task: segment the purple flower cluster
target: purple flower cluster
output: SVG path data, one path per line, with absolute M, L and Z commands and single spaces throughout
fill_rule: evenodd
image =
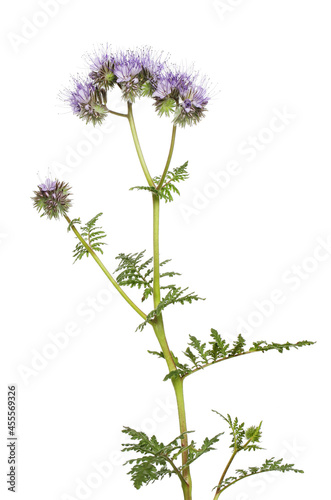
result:
M 155 100 L 155 106 L 159 114 L 168 114 L 169 109 L 174 111 L 174 124 L 182 126 L 196 124 L 203 118 L 206 107 L 210 99 L 208 81 L 204 78 L 200 78 L 198 73 L 191 71 L 184 71 L 174 66 L 161 76 L 157 83 L 156 88 L 152 95 Z
M 168 63 L 168 59 L 161 54 L 157 54 L 150 47 L 134 50 L 112 52 L 108 45 L 88 57 L 89 73 L 87 80 L 79 80 L 75 79 L 73 89 L 66 91 L 64 100 L 69 104 L 74 114 L 93 124 L 101 123 L 107 114 L 107 91 L 111 89 L 116 85 L 120 88 L 124 100 L 132 103 L 138 98 L 145 96 L 151 97 L 159 115 L 173 116 L 173 124 L 183 126 L 198 123 L 203 116 L 210 98 L 208 81 L 204 78 L 200 78 L 198 73 L 192 70 L 184 70 Z
M 68 184 L 57 180 L 53 181 L 48 178 L 45 182 L 39 185 L 37 191 L 34 191 L 35 196 L 33 197 L 34 205 L 38 212 L 42 212 L 41 216 L 46 216 L 50 219 L 54 218 L 58 220 L 60 216 L 66 215 L 71 205 L 70 192 L 70 188 Z
M 123 97 L 126 101 L 134 102 L 135 98 L 139 96 L 141 84 L 141 78 L 138 77 L 142 71 L 142 64 L 139 55 L 132 51 L 122 52 L 117 55 L 114 62 L 113 71 L 116 78 L 116 82 L 120 87 L 122 91 Z
M 108 112 L 106 105 L 106 93 L 104 89 L 100 89 L 89 80 L 91 79 L 85 80 L 73 79 L 73 88 L 64 92 L 62 96 L 64 101 L 70 106 L 74 114 L 86 121 L 86 123 L 92 122 L 93 125 L 102 123 Z

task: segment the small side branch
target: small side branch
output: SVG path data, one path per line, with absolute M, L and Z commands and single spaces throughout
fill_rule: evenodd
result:
M 156 189 L 158 190 L 162 188 L 165 179 L 171 162 L 172 157 L 175 144 L 176 132 L 177 128 L 174 124 L 172 131 L 172 134 L 170 148 L 166 164 L 163 173 L 159 182 Z
M 93 250 L 84 239 L 79 232 L 68 216 L 64 215 L 65 218 L 69 224 L 70 229 L 71 229 L 82 244 L 97 263 L 102 270 L 113 285 L 120 294 L 133 309 L 146 321 L 147 316 L 127 295 L 109 272 L 96 254 Z
M 147 181 L 150 187 L 155 187 L 155 185 L 152 178 L 150 174 L 145 160 L 143 154 L 138 137 L 136 128 L 133 115 L 132 107 L 132 103 L 128 102 L 128 115 L 127 115 L 129 122 L 134 142 L 140 163 L 144 172 Z
M 165 455 L 162 455 L 168 462 L 170 464 L 173 469 L 175 473 L 179 478 L 183 485 L 187 486 L 185 487 L 189 486 L 187 482 L 185 480 L 182 474 L 176 466 L 171 458 Z
M 108 108 L 107 107 L 108 113 L 121 117 L 123 117 L 128 118 L 128 114 L 125 114 L 121 113 L 111 110 Z

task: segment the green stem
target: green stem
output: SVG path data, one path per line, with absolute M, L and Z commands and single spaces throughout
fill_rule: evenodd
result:
M 146 314 L 140 310 L 138 306 L 130 299 L 112 276 L 103 264 L 99 258 L 90 246 L 86 242 L 77 229 L 71 222 L 70 218 L 66 215 L 64 215 L 65 218 L 70 225 L 71 229 L 82 244 L 97 263 L 102 270 L 113 285 L 130 306 L 146 321 Z
M 214 500 L 218 499 L 220 495 L 226 488 L 221 489 L 221 485 L 228 471 L 228 470 L 232 463 L 237 453 L 242 450 L 246 448 L 251 441 L 251 437 L 242 447 L 238 448 L 236 444 L 232 454 L 223 472 L 219 482 L 218 485 L 215 496 L 214 495 Z
M 172 130 L 172 134 L 170 148 L 166 164 L 162 175 L 158 185 L 156 189 L 160 189 L 163 185 L 165 179 L 171 162 L 172 157 L 175 144 L 176 132 L 177 129 L 175 125 L 174 125 Z
M 133 116 L 132 107 L 132 103 L 128 102 L 128 118 L 134 142 L 139 159 L 141 165 L 145 175 L 147 181 L 150 187 L 155 187 L 155 185 L 152 178 L 150 174 L 143 155 L 139 141 L 135 124 Z
M 175 393 L 177 405 L 179 422 L 180 433 L 184 435 L 181 444 L 184 449 L 188 446 L 188 441 L 187 432 L 186 414 L 183 387 L 183 380 L 180 378 L 176 378 L 172 380 Z M 162 315 L 159 315 L 153 323 L 154 332 L 158 340 L 166 361 L 169 371 L 169 372 L 175 370 L 176 366 L 172 354 L 168 345 L 165 333 Z M 186 449 L 182 454 L 182 466 L 185 467 L 182 472 L 183 480 L 182 485 L 184 500 L 192 500 L 192 483 L 189 466 L 185 466 L 188 459 L 188 450 Z
M 233 461 L 238 451 L 236 448 L 235 448 L 225 468 L 218 484 L 218 485 L 215 496 L 214 495 L 214 500 L 217 500 L 219 497 L 221 493 L 221 485 L 231 464 Z
M 107 108 L 109 113 L 117 116 L 128 118 L 128 114 L 125 114 L 114 111 Z
M 182 473 L 180 472 L 176 466 L 171 458 L 166 455 L 163 455 L 163 456 L 170 464 L 174 470 L 174 471 L 179 478 L 182 484 L 186 485 L 187 484 L 183 477 Z
M 195 368 L 191 371 L 182 377 L 184 379 L 193 374 L 208 367 L 226 360 L 230 359 L 249 354 L 257 352 L 262 352 L 260 351 L 256 349 L 256 350 L 247 351 L 242 353 L 227 357 L 222 358 L 215 361 L 212 361 L 199 366 L 200 367 Z
M 153 203 L 153 259 L 154 263 L 153 290 L 154 308 L 156 308 L 160 302 L 161 298 L 160 289 L 160 269 L 159 246 L 159 228 L 160 200 L 158 196 L 154 194 L 152 195 Z M 187 448 L 188 443 L 186 417 L 183 387 L 183 381 L 180 377 L 172 380 L 177 402 L 180 432 L 184 437 L 181 444 L 183 448 Z M 175 370 L 176 368 L 172 353 L 168 345 L 165 333 L 162 314 L 159 314 L 152 323 L 153 328 L 165 358 L 169 371 Z M 133 117 L 132 108 L 132 104 L 128 102 L 128 117 L 133 138 L 138 156 L 146 178 L 150 187 L 156 187 L 150 175 L 141 149 Z M 183 479 L 182 485 L 184 500 L 192 500 L 192 484 L 189 466 L 186 466 L 188 458 L 188 451 L 187 449 L 182 453 Z M 165 176 L 170 164 L 174 147 L 176 130 L 173 129 L 171 145 L 165 169 L 162 178 Z
M 160 200 L 159 196 L 153 194 L 153 260 L 154 264 L 153 271 L 153 289 L 154 307 L 155 310 L 159 304 L 161 299 L 160 288 L 160 268 L 159 245 L 159 227 L 160 205 Z
M 157 195 L 153 195 L 153 257 L 154 267 L 153 286 L 154 308 L 156 308 L 160 302 L 161 298 L 160 293 L 160 269 L 159 246 L 159 226 L 160 204 L 160 200 Z M 188 442 L 185 405 L 183 389 L 183 380 L 180 378 L 172 379 L 172 381 L 175 392 L 177 404 L 180 432 L 184 437 L 182 440 L 182 447 L 188 447 Z M 162 314 L 160 314 L 154 322 L 153 327 L 168 366 L 169 372 L 175 370 L 176 366 L 172 354 L 168 345 L 165 333 Z M 183 469 L 184 484 L 182 483 L 183 492 L 185 500 L 191 500 L 192 496 L 192 483 L 189 466 Z M 188 449 L 182 453 L 182 466 L 186 465 L 188 458 Z
M 257 472 L 254 472 L 243 477 L 238 478 L 234 480 L 226 486 L 221 489 L 220 494 L 222 493 L 228 488 L 234 484 L 242 480 L 252 476 L 266 472 L 269 472 L 267 471 L 261 471 Z

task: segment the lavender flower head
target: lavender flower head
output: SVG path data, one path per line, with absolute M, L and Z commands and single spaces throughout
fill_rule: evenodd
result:
M 116 80 L 122 91 L 124 100 L 131 102 L 134 102 L 136 97 L 140 97 L 141 81 L 139 75 L 142 70 L 142 66 L 139 53 L 132 51 L 128 51 L 126 52 L 121 52 L 116 55 L 115 59 L 113 71 L 118 80 Z
M 46 179 L 45 183 L 40 184 L 37 191 L 34 191 L 35 196 L 31 199 L 34 201 L 34 208 L 36 208 L 38 212 L 42 212 L 41 217 L 46 216 L 50 219 L 54 218 L 57 219 L 66 214 L 71 206 L 70 192 L 70 188 L 68 184 L 57 180 L 53 181 Z
M 108 112 L 106 105 L 106 93 L 104 89 L 98 89 L 90 79 L 83 80 L 73 79 L 73 88 L 65 91 L 62 96 L 64 101 L 69 105 L 75 115 L 86 121 L 86 123 L 92 122 L 93 125 L 102 123 Z
M 107 106 L 107 92 L 115 86 L 120 87 L 124 101 L 133 103 L 138 98 L 145 96 L 153 98 L 155 107 L 160 117 L 164 114 L 173 118 L 174 125 L 186 126 L 198 123 L 205 115 L 207 105 L 210 99 L 209 84 L 207 79 L 199 76 L 198 72 L 191 69 L 185 69 L 168 65 L 168 58 L 163 56 L 163 53 L 156 53 L 149 47 L 133 50 L 113 52 L 107 44 L 92 55 L 88 56 L 89 70 L 89 76 L 87 80 L 74 79 L 74 89 L 66 92 L 65 100 L 70 106 L 73 112 L 88 123 L 91 121 L 94 125 L 102 122 L 108 111 Z
M 142 95 L 151 97 L 154 91 L 156 90 L 157 84 L 162 74 L 166 69 L 167 65 L 167 57 L 165 58 L 162 52 L 160 53 L 155 53 L 150 47 L 146 47 L 141 49 L 140 53 L 140 57 L 142 68 L 143 83 L 142 88 Z
M 102 46 L 99 51 L 93 54 L 88 56 L 89 71 L 89 76 L 94 85 L 108 89 L 112 88 L 116 82 L 116 78 L 113 71 L 115 59 L 113 54 L 111 52 L 110 48 L 107 44 L 106 47 Z
M 209 92 L 209 83 L 205 77 L 199 77 L 199 74 L 195 72 L 182 70 L 176 67 L 174 67 L 163 74 L 159 80 L 155 91 L 152 96 L 155 100 L 154 104 L 160 116 L 164 114 L 168 115 L 174 112 L 173 124 L 181 126 L 197 124 L 205 115 L 206 107 L 210 99 Z

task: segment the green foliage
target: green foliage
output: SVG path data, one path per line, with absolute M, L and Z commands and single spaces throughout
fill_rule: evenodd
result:
M 237 454 L 243 451 L 254 451 L 262 449 L 257 443 L 260 443 L 262 435 L 261 430 L 262 422 L 257 426 L 251 426 L 245 430 L 245 423 L 239 423 L 238 418 L 232 419 L 229 415 L 225 416 L 214 410 L 213 411 L 225 420 L 229 426 L 232 439 L 230 447 L 233 451 L 230 459 L 221 477 L 219 484 L 213 489 L 216 489 L 218 494 L 220 494 L 231 485 L 245 478 L 264 472 L 275 471 L 284 472 L 291 471 L 297 473 L 303 473 L 303 471 L 298 469 L 294 469 L 294 464 L 283 464 L 283 459 L 275 460 L 275 458 L 267 459 L 261 466 L 255 467 L 250 467 L 246 470 L 242 469 L 238 469 L 235 471 L 236 475 L 227 477 L 227 473 L 229 468 Z
M 139 489 L 142 485 L 151 483 L 168 475 L 169 477 L 174 474 L 178 475 L 181 480 L 183 480 L 183 476 L 173 462 L 182 451 L 181 441 L 185 435 L 179 436 L 166 445 L 158 441 L 154 435 L 150 439 L 145 433 L 137 431 L 128 427 L 124 427 L 123 433 L 128 434 L 133 442 L 123 445 L 122 451 L 133 451 L 142 455 L 137 458 L 128 460 L 124 465 L 129 464 L 134 464 L 128 474 L 131 475 L 131 479 L 136 489 Z
M 146 260 L 144 258 L 145 250 L 139 253 L 129 254 L 120 253 L 116 258 L 121 261 L 114 273 L 119 273 L 116 278 L 119 285 L 124 286 L 136 287 L 139 289 L 143 288 L 142 302 L 153 294 L 153 274 L 152 257 Z M 162 283 L 159 290 L 168 290 L 164 298 L 161 300 L 156 309 L 153 309 L 147 316 L 146 320 L 136 328 L 141 331 L 145 326 L 156 318 L 168 305 L 178 303 L 182 304 L 187 303 L 191 303 L 198 300 L 203 300 L 194 293 L 185 293 L 187 288 L 176 287 L 174 284 L 166 284 Z M 164 271 L 160 273 L 160 279 L 167 278 L 172 278 L 176 275 L 181 274 L 173 271 Z M 160 262 L 160 268 L 169 263 L 170 259 Z
M 310 341 L 300 341 L 294 344 L 287 342 L 284 344 L 273 343 L 269 344 L 265 341 L 253 342 L 253 345 L 248 349 L 245 348 L 246 342 L 240 333 L 237 338 L 233 343 L 232 346 L 223 339 L 215 329 L 211 329 L 211 335 L 212 341 L 209 342 L 209 347 L 194 336 L 190 335 L 190 341 L 187 348 L 183 353 L 189 360 L 192 365 L 177 363 L 177 369 L 167 374 L 164 380 L 179 377 L 183 378 L 195 372 L 203 369 L 216 363 L 242 355 L 249 354 L 255 352 L 265 352 L 271 350 L 275 350 L 281 353 L 285 350 L 292 348 L 298 349 L 300 347 L 311 345 L 315 343 Z
M 133 465 L 129 472 L 135 488 L 139 489 L 142 485 L 151 483 L 166 476 L 177 475 L 182 482 L 184 481 L 182 471 L 206 453 L 215 449 L 213 446 L 219 441 L 219 437 L 222 433 L 217 435 L 210 439 L 206 437 L 199 449 L 196 448 L 196 443 L 193 441 L 186 446 L 182 446 L 182 441 L 186 433 L 180 435 L 166 445 L 158 441 L 154 435 L 150 438 L 143 432 L 137 431 L 126 426 L 122 432 L 130 436 L 132 442 L 123 445 L 122 451 L 130 452 L 133 451 L 140 454 L 140 457 L 128 460 L 124 465 L 128 464 Z M 184 466 L 175 463 L 180 456 L 184 451 L 188 451 L 188 460 Z
M 142 331 L 146 325 L 154 320 L 158 316 L 159 316 L 166 307 L 172 304 L 178 303 L 182 304 L 189 303 L 191 304 L 193 301 L 204 300 L 194 293 L 193 292 L 185 294 L 185 293 L 188 288 L 175 287 L 174 285 L 171 285 L 169 291 L 163 299 L 161 300 L 156 309 L 152 310 L 147 316 L 146 320 L 137 327 L 136 331 L 138 330 Z
M 96 225 L 97 222 L 102 213 L 99 213 L 89 221 L 84 225 L 86 226 L 81 226 L 81 235 L 91 250 L 96 251 L 103 253 L 101 246 L 107 244 L 100 240 L 106 237 L 106 235 L 102 228 Z M 76 246 L 73 252 L 74 254 L 74 262 L 81 259 L 84 255 L 89 256 L 89 252 L 80 241 Z M 69 225 L 68 230 L 71 228 L 72 224 L 76 223 L 81 224 L 80 219 L 74 219 Z
M 174 370 L 170 372 L 165 376 L 164 381 L 168 380 L 169 379 L 175 378 L 183 376 L 183 374 L 189 374 L 190 370 L 187 364 L 183 364 L 179 362 L 178 358 L 172 353 L 172 357 L 176 366 L 176 370 Z
M 148 354 L 149 353 L 158 357 L 162 359 L 165 359 L 164 353 L 162 351 L 160 352 L 152 351 L 148 350 Z
M 131 188 L 130 191 L 135 189 L 148 191 L 157 196 L 166 201 L 164 202 L 169 202 L 173 201 L 173 194 L 181 195 L 179 191 L 175 184 L 184 180 L 188 179 L 189 175 L 187 171 L 188 162 L 186 162 L 181 166 L 176 168 L 172 171 L 167 172 L 163 185 L 158 189 L 156 187 L 146 186 L 136 186 Z M 162 177 L 158 176 L 153 179 L 154 183 L 157 187 Z
M 115 278 L 119 285 L 124 286 L 136 287 L 144 289 L 142 299 L 140 300 L 145 301 L 153 292 L 153 266 L 151 265 L 153 261 L 152 257 L 146 260 L 142 260 L 144 259 L 145 250 L 139 253 L 129 254 L 120 253 L 116 258 L 116 259 L 120 260 L 120 263 L 115 271 L 121 273 Z M 171 278 L 181 273 L 171 271 L 160 272 L 160 278 Z M 175 286 L 171 284 L 160 286 L 160 289 L 173 289 Z M 171 261 L 168 259 L 161 262 L 159 267 L 162 267 Z
M 265 472 L 277 471 L 280 472 L 287 472 L 289 471 L 297 473 L 304 473 L 304 470 L 295 469 L 293 464 L 283 464 L 283 459 L 275 460 L 274 456 L 273 458 L 267 460 L 259 467 L 250 467 L 246 470 L 242 469 L 235 469 L 236 476 L 230 476 L 225 479 L 218 485 L 213 488 L 216 489 L 221 493 L 230 486 L 243 479 L 258 474 Z
M 263 449 L 256 444 L 260 441 L 262 435 L 261 430 L 262 422 L 260 422 L 259 426 L 252 426 L 245 430 L 245 422 L 239 423 L 238 418 L 232 419 L 230 415 L 225 416 L 214 410 L 213 411 L 225 420 L 228 424 L 230 428 L 232 437 L 232 441 L 230 446 L 234 451 L 238 452 L 243 450 L 250 451 L 254 451 L 257 449 Z M 244 445 L 244 439 L 247 438 L 247 442 Z
M 183 471 L 204 454 L 216 449 L 213 447 L 218 441 L 223 432 L 218 434 L 212 438 L 206 438 L 198 449 L 196 443 L 192 441 L 184 447 L 182 443 L 186 433 L 178 436 L 166 445 L 158 441 L 155 435 L 149 437 L 143 432 L 125 426 L 123 432 L 131 438 L 130 442 L 123 445 L 122 451 L 139 453 L 139 457 L 130 459 L 124 463 L 132 466 L 129 472 L 135 488 L 139 489 L 142 485 L 151 483 L 168 476 L 177 475 L 182 482 L 184 482 Z M 212 410 L 228 424 L 232 438 L 230 446 L 231 452 L 231 457 L 222 475 L 219 484 L 214 488 L 220 494 L 231 485 L 245 478 L 264 472 L 274 471 L 285 472 L 290 471 L 300 473 L 304 471 L 294 468 L 294 464 L 283 464 L 283 459 L 274 460 L 275 458 L 268 459 L 260 466 L 250 467 L 246 470 L 242 469 L 235 469 L 235 475 L 227 477 L 228 470 L 239 452 L 246 451 L 254 451 L 264 449 L 259 446 L 262 436 L 261 428 L 262 422 L 258 425 L 245 428 L 245 422 L 240 423 L 237 417 L 233 419 L 229 414 L 225 416 L 214 410 Z M 187 460 L 185 465 L 176 464 L 176 460 L 185 452 L 187 452 Z M 152 351 L 152 354 L 162 357 L 159 353 Z
M 309 341 L 300 341 L 295 344 L 292 344 L 288 342 L 284 344 L 273 343 L 269 344 L 265 341 L 259 341 L 257 342 L 253 342 L 253 346 L 249 349 L 249 352 L 265 352 L 269 350 L 276 350 L 281 353 L 285 350 L 290 350 L 290 348 L 294 348 L 297 349 L 300 347 L 307 346 L 315 344 L 315 342 Z
M 77 224 L 81 225 L 81 219 L 79 218 L 74 218 L 69 224 L 67 228 L 67 232 L 71 232 L 69 231 L 71 230 L 73 225 Z
M 215 444 L 219 441 L 219 437 L 225 433 L 220 433 L 210 439 L 209 438 L 205 438 L 202 445 L 199 449 L 196 448 L 196 444 L 193 440 L 188 447 L 188 459 L 185 466 L 186 467 L 180 468 L 183 469 L 188 466 L 189 466 L 204 454 L 215 449 L 213 446 Z
M 120 286 L 130 286 L 131 288 L 135 286 L 139 289 L 144 288 L 142 299 L 143 302 L 147 297 L 153 293 L 153 277 L 151 277 L 153 270 L 150 266 L 153 260 L 153 257 L 143 261 L 145 251 L 139 252 L 141 253 L 127 254 L 121 253 L 115 258 L 121 261 L 115 271 L 121 273 L 115 278 Z

